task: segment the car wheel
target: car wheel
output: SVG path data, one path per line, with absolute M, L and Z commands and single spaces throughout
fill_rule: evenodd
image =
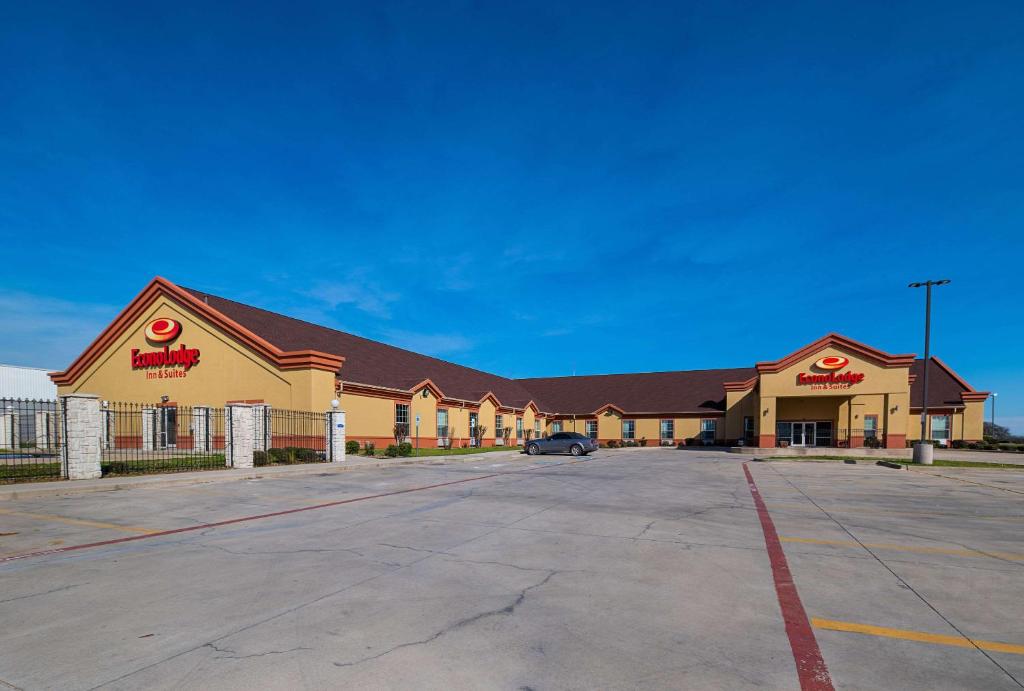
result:
M 573 444 L 570 450 L 573 456 L 578 456 L 583 455 L 583 450 L 582 446 L 578 444 Z
M 532 444 L 527 447 L 527 455 L 535 455 L 539 454 L 539 448 L 536 444 Z

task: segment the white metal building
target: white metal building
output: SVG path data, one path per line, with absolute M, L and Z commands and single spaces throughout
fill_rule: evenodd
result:
M 0 364 L 0 399 L 21 399 L 52 400 L 57 398 L 57 387 L 48 376 L 49 370 L 43 369 Z

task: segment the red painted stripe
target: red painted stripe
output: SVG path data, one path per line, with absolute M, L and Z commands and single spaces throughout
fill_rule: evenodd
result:
M 834 691 L 831 679 L 791 574 L 784 552 L 773 522 L 746 463 L 743 468 L 757 511 L 763 531 L 767 550 L 770 561 L 776 592 L 796 666 L 801 688 L 805 691 Z
M 568 461 L 501 473 L 494 473 L 445 482 L 341 500 L 261 514 L 246 516 L 215 522 L 108 540 L 60 547 L 51 549 L 12 555 L 0 558 L 0 563 L 24 559 L 137 541 L 190 532 L 229 525 L 315 510 L 375 499 L 399 495 L 519 473 L 584 462 L 585 461 Z

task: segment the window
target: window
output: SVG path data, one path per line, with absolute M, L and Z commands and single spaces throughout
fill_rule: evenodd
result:
M 595 420 L 586 420 L 586 433 L 589 438 L 596 440 L 598 437 L 598 422 Z
M 714 443 L 716 435 L 716 419 L 701 419 L 701 440 L 705 445 Z
M 864 439 L 872 439 L 877 438 L 878 424 L 878 415 L 866 415 L 864 418 Z
M 551 425 L 551 430 L 552 434 L 562 432 L 562 421 L 554 421 Z
M 469 424 L 470 442 L 471 446 L 476 446 L 478 422 L 478 413 L 472 411 L 469 415 Z
M 624 420 L 622 423 L 622 439 L 628 439 L 630 440 L 635 438 L 635 420 Z
M 538 439 L 541 435 L 541 423 L 539 420 L 535 420 L 534 425 L 534 436 Z
M 495 434 L 496 444 L 500 446 L 503 442 L 502 440 L 503 438 L 503 416 L 500 414 L 495 414 Z
M 663 440 L 672 440 L 674 437 L 674 420 L 670 419 L 663 419 L 660 423 L 660 438 Z
M 950 438 L 951 418 L 947 415 L 942 415 L 934 416 L 931 416 L 931 438 L 942 446 L 947 446 Z
M 447 409 L 437 409 L 437 436 L 439 440 L 448 437 L 448 413 Z
M 524 425 L 522 417 L 516 417 L 516 438 L 521 441 L 523 439 Z
M 751 416 L 745 416 L 743 420 L 743 435 L 745 440 L 753 440 L 754 434 L 754 418 Z
M 832 421 L 818 421 L 815 426 L 815 445 L 818 446 L 828 447 L 833 445 L 832 438 L 832 429 L 833 425 Z
M 777 422 L 777 442 L 781 442 L 792 443 L 792 422 Z
M 396 434 L 404 438 L 409 435 L 409 420 L 410 408 L 409 404 L 399 403 L 395 405 L 395 420 Z

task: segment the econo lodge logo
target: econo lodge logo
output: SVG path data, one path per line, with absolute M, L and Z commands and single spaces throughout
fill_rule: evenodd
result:
M 838 372 L 848 366 L 850 362 L 848 358 L 841 356 L 825 356 L 815 361 L 812 366 L 818 370 L 825 370 L 826 374 L 800 372 L 796 380 L 799 385 L 811 385 L 812 390 L 846 389 L 855 384 L 861 383 L 865 378 L 865 374 L 851 371 Z
M 813 365 L 819 369 L 831 371 L 842 369 L 849 364 L 849 359 L 841 356 L 828 356 L 818 359 Z
M 174 320 L 165 318 L 159 318 L 149 323 L 145 328 L 145 336 L 148 341 L 154 344 L 171 342 L 180 335 L 182 328 L 180 323 Z
M 194 366 L 199 364 L 200 350 L 196 348 L 188 348 L 184 343 L 172 350 L 167 344 L 160 350 L 144 352 L 136 348 L 131 349 L 131 369 L 162 368 L 154 372 L 147 372 L 147 379 L 182 378 Z M 165 318 L 158 318 L 149 323 L 144 330 L 145 339 L 152 344 L 169 343 L 178 337 L 182 331 L 182 325 L 173 319 Z M 183 369 L 165 369 L 171 367 Z

